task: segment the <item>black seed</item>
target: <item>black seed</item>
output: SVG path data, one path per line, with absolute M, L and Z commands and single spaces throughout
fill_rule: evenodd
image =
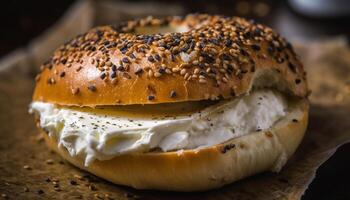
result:
M 222 150 L 221 148 L 221 153 L 225 153 L 235 147 L 235 144 L 230 144 L 223 146 Z
M 176 97 L 177 94 L 176 91 L 172 90 L 170 93 L 170 97 L 172 98 Z
M 175 60 L 175 55 L 173 54 L 171 54 L 171 61 L 174 62 Z
M 122 60 L 122 62 L 126 63 L 130 63 L 129 59 L 126 57 L 125 56 Z
M 159 68 L 158 72 L 162 74 L 166 73 L 165 72 L 165 69 L 163 68 Z
M 102 73 L 100 76 L 100 77 L 102 80 L 106 77 L 106 73 Z
M 293 63 L 288 63 L 288 66 L 291 71 L 295 73 L 296 73 L 296 69 L 295 65 L 291 64 Z
M 254 31 L 254 35 L 256 36 L 260 36 L 262 31 L 260 30 L 262 29 L 256 28 Z
M 77 182 L 75 180 L 71 180 L 70 183 L 72 185 L 77 185 Z
M 296 119 L 291 120 L 295 123 L 297 123 L 299 121 Z
M 288 180 L 283 178 L 280 178 L 277 180 L 283 183 L 289 183 L 289 181 Z
M 64 77 L 65 76 L 65 72 L 61 72 L 60 75 L 60 77 Z
M 209 39 L 209 42 L 212 43 L 216 45 L 220 45 L 219 42 L 220 41 L 216 38 L 212 38 L 214 39 Z
M 254 63 L 251 67 L 250 71 L 253 72 L 255 72 L 256 68 Z
M 240 51 L 241 55 L 245 56 L 249 56 L 248 52 L 243 49 L 240 49 Z
M 103 31 L 102 33 L 100 30 L 97 30 L 96 33 L 96 34 L 100 39 L 103 35 Z
M 110 76 L 112 79 L 115 78 L 117 73 L 116 72 L 115 70 L 114 72 L 112 72 Z
M 228 39 L 226 40 L 225 41 L 225 45 L 226 47 L 230 47 L 232 44 L 232 40 Z
M 252 49 L 256 51 L 260 51 L 260 49 L 261 49 L 259 45 L 254 44 L 250 46 L 252 47 Z
M 123 66 L 119 66 L 117 69 L 120 71 L 125 71 L 125 68 Z
M 295 83 L 297 84 L 300 84 L 301 82 L 301 80 L 299 79 L 295 79 Z
M 149 99 L 150 101 L 155 99 L 155 96 L 153 95 L 149 95 L 148 97 L 148 101 Z
M 44 191 L 41 189 L 40 188 L 37 192 L 37 194 L 42 195 L 40 194 L 44 194 Z
M 271 56 L 274 52 L 275 50 L 275 49 L 272 45 L 268 47 L 268 51 Z
M 153 62 L 155 62 L 154 58 L 152 57 L 154 56 L 150 56 L 146 59 L 148 59 L 148 61 Z
M 92 85 L 89 85 L 88 88 L 88 90 L 92 91 L 90 92 L 95 92 L 96 91 L 96 87 Z
M 157 61 L 161 61 L 161 57 L 157 54 L 156 53 L 155 58 Z
M 66 58 L 62 59 L 61 62 L 62 64 L 66 64 L 67 60 Z
M 105 41 L 103 44 L 106 46 L 110 44 L 110 42 L 109 41 Z
M 149 45 L 153 42 L 153 38 L 151 37 L 148 38 L 146 43 Z
M 223 54 L 222 56 L 224 60 L 231 61 L 232 60 L 231 56 L 227 54 Z
M 112 67 L 112 71 L 116 71 L 117 69 L 116 65 L 113 64 Z
M 142 68 L 138 68 L 134 73 L 137 75 L 142 74 L 143 73 L 143 69 Z
M 127 50 L 128 49 L 126 45 L 124 46 L 123 47 L 119 49 L 123 55 L 124 54 L 125 54 Z

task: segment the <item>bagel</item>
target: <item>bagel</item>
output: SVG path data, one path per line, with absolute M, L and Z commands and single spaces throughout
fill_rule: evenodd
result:
M 184 17 L 173 16 L 160 19 L 151 17 L 130 21 L 114 26 L 104 26 L 91 29 L 87 33 L 80 35 L 58 48 L 50 59 L 41 66 L 40 72 L 37 76 L 30 112 L 35 113 L 38 127 L 43 134 L 48 146 L 74 165 L 114 183 L 141 189 L 151 189 L 181 191 L 198 191 L 216 188 L 243 178 L 266 170 L 279 171 L 294 152 L 304 136 L 307 125 L 309 108 L 307 99 L 308 91 L 305 71 L 290 43 L 268 27 L 241 18 L 199 14 L 192 14 Z

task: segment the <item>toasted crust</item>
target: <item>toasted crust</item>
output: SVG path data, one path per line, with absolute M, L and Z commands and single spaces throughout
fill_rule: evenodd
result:
M 221 144 L 198 150 L 184 150 L 180 152 L 151 153 L 129 154 L 117 156 L 110 160 L 100 161 L 96 160 L 87 167 L 84 166 L 84 159 L 78 157 L 71 157 L 67 151 L 63 148 L 58 148 L 57 142 L 44 133 L 46 141 L 50 148 L 57 152 L 68 161 L 80 168 L 88 171 L 98 176 L 117 184 L 125 185 L 140 189 L 153 189 L 179 191 L 198 191 L 216 188 L 251 175 L 268 170 L 279 171 L 296 149 L 303 137 L 307 126 L 308 116 L 308 104 L 306 100 L 300 100 L 296 109 L 275 125 L 269 131 L 252 133 L 226 142 Z
M 259 24 L 249 22 L 241 18 L 203 15 L 189 15 L 184 18 L 172 17 L 161 19 L 148 18 L 134 21 L 130 21 L 117 27 L 109 26 L 95 28 L 65 44 L 56 51 L 51 59 L 42 66 L 41 73 L 36 77 L 37 83 L 33 97 L 33 101 L 41 101 L 64 105 L 92 106 L 107 105 L 146 104 L 172 102 L 193 101 L 207 99 L 227 98 L 249 93 L 253 85 L 258 87 L 275 86 L 296 96 L 303 97 L 307 96 L 307 87 L 304 70 L 290 44 L 269 28 Z M 156 34 L 149 35 L 141 34 L 135 34 L 135 30 L 142 32 L 149 30 L 156 32 L 163 28 L 177 29 L 182 27 L 187 27 L 188 31 L 180 33 Z

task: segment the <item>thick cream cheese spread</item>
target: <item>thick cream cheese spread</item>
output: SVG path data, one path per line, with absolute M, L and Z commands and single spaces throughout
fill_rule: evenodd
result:
M 159 149 L 163 151 L 172 151 L 186 149 L 196 149 L 218 144 L 237 137 L 254 132 L 268 129 L 280 119 L 287 115 L 287 111 L 288 105 L 282 94 L 271 90 L 257 90 L 248 95 L 222 102 L 209 106 L 202 110 L 190 114 L 159 117 L 121 116 L 113 114 L 103 110 L 93 111 L 97 109 L 78 109 L 70 107 L 62 107 L 54 104 L 41 102 L 32 102 L 30 106 L 30 113 L 36 113 L 40 118 L 40 125 L 49 135 L 57 140 L 59 146 L 67 149 L 71 156 L 83 156 L 86 166 L 96 159 L 101 160 L 105 160 L 110 159 L 117 155 L 121 154 L 152 151 L 154 149 Z M 119 109 L 115 106 L 107 109 Z

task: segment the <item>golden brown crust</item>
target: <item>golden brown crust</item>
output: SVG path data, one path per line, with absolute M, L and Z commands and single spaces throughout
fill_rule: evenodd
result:
M 37 83 L 33 97 L 33 101 L 41 101 L 54 103 L 62 105 L 81 105 L 86 106 L 107 105 L 148 104 L 157 103 L 191 101 L 207 99 L 228 98 L 248 93 L 258 77 L 272 74 L 273 78 L 278 78 L 278 82 L 284 86 L 283 90 L 287 90 L 297 96 L 304 97 L 307 93 L 307 87 L 303 68 L 290 44 L 269 28 L 258 24 L 249 22 L 241 18 L 203 15 L 189 15 L 184 18 L 171 17 L 163 19 L 148 18 L 134 21 L 130 21 L 117 27 L 109 26 L 95 28 L 83 35 L 77 37 L 57 50 L 51 59 L 43 65 L 41 72 L 37 77 Z M 153 28 L 166 27 L 180 27 L 187 26 L 189 31 L 181 33 L 155 34 L 151 35 L 136 34 L 132 31 L 144 26 Z M 269 80 L 256 85 L 260 87 L 269 86 Z M 191 54 L 191 59 L 187 61 L 186 56 Z
M 67 160 L 76 166 L 114 183 L 125 185 L 140 189 L 152 189 L 182 191 L 196 191 L 216 188 L 251 175 L 268 170 L 279 171 L 296 149 L 303 137 L 307 126 L 308 116 L 308 105 L 306 100 L 300 100 L 297 111 L 293 112 L 288 115 L 281 121 L 272 127 L 269 131 L 252 133 L 226 142 L 221 144 L 198 150 L 184 150 L 183 152 L 149 153 L 129 154 L 117 156 L 110 160 L 100 161 L 95 161 L 87 167 L 84 166 L 84 159 L 77 157 L 71 157 L 65 149 L 57 147 L 57 141 L 49 137 L 45 133 L 45 139 L 50 148 L 57 152 Z

